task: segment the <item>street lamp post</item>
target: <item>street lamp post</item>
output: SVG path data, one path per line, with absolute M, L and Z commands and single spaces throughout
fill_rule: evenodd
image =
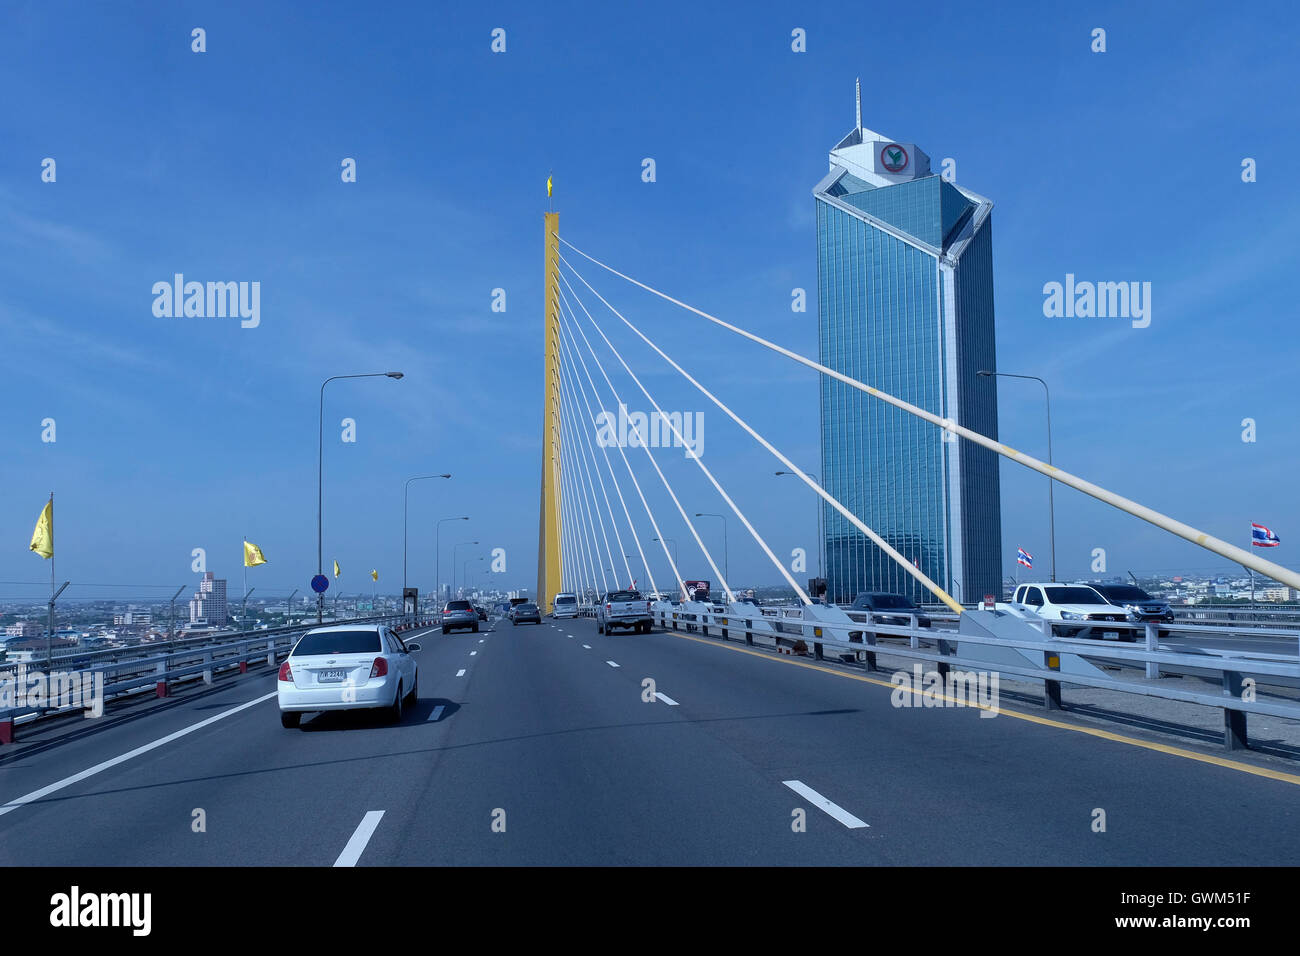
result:
M 723 523 L 724 545 L 724 573 L 730 585 L 729 560 L 729 549 L 727 537 L 727 523 L 726 516 L 721 514 L 707 513 L 696 513 L 696 517 L 705 516 L 719 517 Z
M 407 479 L 404 489 L 404 524 L 403 547 L 403 593 L 407 586 L 407 555 L 408 523 L 407 518 L 408 510 L 409 486 L 413 481 L 439 478 L 448 479 L 452 476 L 449 472 L 441 474 L 417 476 Z
M 286 624 L 290 626 L 292 625 L 292 600 L 298 591 L 299 589 L 295 588 L 286 600 Z
M 1010 377 L 1038 381 L 1045 389 L 1048 448 L 1048 465 L 1053 466 L 1050 406 L 1050 390 L 1046 382 L 1038 376 L 980 370 L 976 373 L 983 377 Z M 1051 558 L 1051 581 L 1056 582 L 1054 515 L 1054 488 L 1055 480 L 1049 477 L 1049 527 Z
M 440 595 L 440 525 L 446 521 L 463 520 L 469 520 L 469 516 L 453 516 L 440 519 L 436 522 L 436 542 L 435 547 L 436 551 L 435 568 L 435 591 Z
M 680 567 L 677 548 L 677 543 L 675 539 L 671 538 L 664 538 L 662 541 L 672 545 L 673 553 L 673 563 L 676 568 Z M 660 542 L 661 538 L 653 538 L 652 540 L 656 542 Z
M 462 562 L 462 579 L 467 592 L 469 587 L 468 580 L 468 572 L 467 567 L 469 563 L 477 562 L 481 562 L 485 560 L 482 556 L 477 558 L 469 558 Z
M 822 499 L 818 495 L 817 502 L 818 571 L 818 578 L 823 579 L 823 561 L 824 537 L 822 529 L 823 525 L 823 510 Z M 821 485 L 821 479 L 817 473 L 807 471 L 804 473 Z M 797 476 L 795 472 L 783 471 L 776 471 L 775 476 Z
M 388 377 L 399 381 L 405 374 L 401 372 L 388 372 L 384 373 L 367 373 L 333 376 L 325 380 L 322 384 L 320 390 L 318 442 L 318 575 L 323 574 L 322 518 L 323 506 L 323 406 L 324 388 L 331 381 L 341 379 L 371 377 Z M 318 596 L 318 625 L 323 621 L 323 605 L 324 595 L 322 591 Z
M 477 541 L 463 542 L 459 543 L 453 546 L 453 581 L 452 594 L 456 593 L 456 582 L 454 570 L 454 564 L 457 559 L 456 552 L 459 547 L 469 545 L 477 545 L 480 543 Z

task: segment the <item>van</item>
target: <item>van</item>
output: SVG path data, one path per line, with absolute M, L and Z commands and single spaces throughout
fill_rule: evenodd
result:
M 573 618 L 578 616 L 578 609 L 576 595 L 568 592 L 560 592 L 554 596 L 552 616 L 557 619 L 564 618 Z

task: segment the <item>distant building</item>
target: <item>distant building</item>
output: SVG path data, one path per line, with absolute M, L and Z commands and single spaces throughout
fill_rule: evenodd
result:
M 205 623 L 214 627 L 224 627 L 228 618 L 226 584 L 226 579 L 215 579 L 213 572 L 205 572 L 198 590 L 190 601 L 190 624 Z
M 857 125 L 829 152 L 830 171 L 813 190 L 817 219 L 819 358 L 824 365 L 995 440 L 998 435 L 996 379 L 976 373 L 995 369 L 991 201 L 931 171 L 929 157 L 912 143 L 900 143 L 862 126 L 860 98 Z M 822 376 L 820 398 L 822 476 L 824 487 L 901 555 L 955 597 L 967 603 L 1002 591 L 999 461 L 997 455 L 828 376 Z M 935 600 L 908 572 L 838 512 L 823 502 L 828 600 L 843 603 L 868 590 L 902 593 L 916 600 Z
M 35 637 L 39 636 L 45 633 L 45 627 L 37 622 L 31 621 L 21 621 L 4 627 L 4 633 L 7 638 L 14 637 L 18 638 Z

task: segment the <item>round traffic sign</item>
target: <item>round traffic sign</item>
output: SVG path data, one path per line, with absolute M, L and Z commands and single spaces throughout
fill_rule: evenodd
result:
M 329 588 L 329 580 L 324 574 L 317 574 L 312 578 L 311 585 L 312 589 L 318 593 L 323 593 Z

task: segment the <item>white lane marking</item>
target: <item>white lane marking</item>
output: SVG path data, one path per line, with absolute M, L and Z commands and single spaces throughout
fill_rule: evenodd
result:
M 276 697 L 278 693 L 273 691 L 165 736 L 121 755 L 102 762 L 87 769 L 13 800 L 0 807 L 0 816 L 40 799 L 49 794 L 65 788 L 133 758 L 155 749 L 234 714 Z
M 436 722 L 440 717 L 444 710 L 444 705 L 437 705 L 427 719 L 427 722 Z
M 479 641 L 480 645 L 482 642 L 483 644 L 485 639 L 480 639 Z
M 461 677 L 465 675 L 466 671 L 465 669 L 461 669 L 457 672 L 456 677 Z
M 591 646 L 586 644 L 583 644 L 582 647 L 586 649 L 591 649 Z
M 337 867 L 354 867 L 384 815 L 385 811 L 368 811 L 343 850 L 332 866 Z
M 670 698 L 666 695 L 660 692 L 656 692 L 655 696 L 664 703 L 670 706 L 678 706 L 678 702 Z
M 606 663 L 610 666 L 616 668 L 620 666 L 615 662 L 611 660 L 607 660 Z
M 849 828 L 864 828 L 870 826 L 852 814 L 827 799 L 800 781 L 792 780 L 782 782 L 788 787 L 831 816 Z
M 470 654 L 470 656 L 476 656 L 477 652 L 478 651 L 471 651 Z

